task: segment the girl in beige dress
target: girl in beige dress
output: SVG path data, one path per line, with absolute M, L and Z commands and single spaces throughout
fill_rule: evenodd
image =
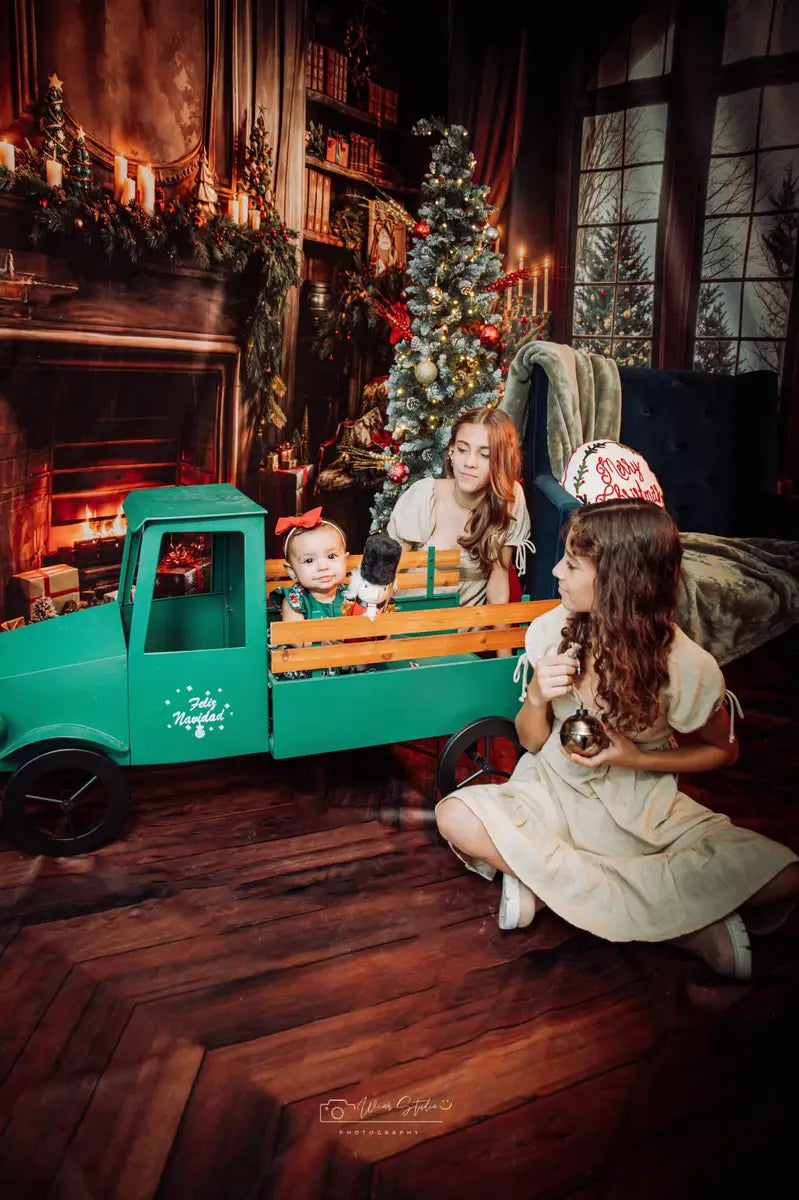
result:
M 460 549 L 460 605 L 504 603 L 510 598 L 509 568 L 513 551 L 517 552 L 515 566 L 520 576 L 524 573 L 526 554 L 535 550 L 530 539 L 530 523 L 522 488 L 518 482 L 521 467 L 518 436 L 510 417 L 489 406 L 466 411 L 454 426 L 445 460 L 445 479 L 425 478 L 417 481 L 400 496 L 388 521 L 387 532 L 407 549 Z
M 672 941 L 704 958 L 719 974 L 745 980 L 751 976 L 750 932 L 768 932 L 784 920 L 799 894 L 799 859 L 789 848 L 732 823 L 727 816 L 712 812 L 678 789 L 678 772 L 699 773 L 734 764 L 739 753 L 734 731 L 735 702 L 714 659 L 673 624 L 682 553 L 678 531 L 665 510 L 647 501 L 623 499 L 578 508 L 570 524 L 564 556 L 554 569 L 563 603 L 534 621 L 527 632 L 524 660 L 534 671 L 515 722 L 525 753 L 507 784 L 466 787 L 440 802 L 436 814 L 439 829 L 468 867 L 488 877 L 503 871 L 500 928 L 529 925 L 539 907 L 548 906 L 573 925 L 611 941 Z M 582 705 L 601 719 L 610 744 L 590 758 L 566 751 L 560 741 L 561 724 Z

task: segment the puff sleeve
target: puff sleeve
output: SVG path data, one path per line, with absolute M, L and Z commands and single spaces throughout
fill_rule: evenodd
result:
M 686 636 L 680 629 L 676 628 L 669 661 L 669 681 L 667 686 L 668 724 L 678 732 L 690 732 L 701 728 L 722 705 L 725 694 L 725 681 L 721 670 L 713 656 Z
M 386 531 L 390 537 L 409 544 L 415 549 L 423 548 L 432 538 L 435 520 L 434 501 L 435 480 L 431 478 L 424 478 L 415 482 L 399 497 L 389 518 Z

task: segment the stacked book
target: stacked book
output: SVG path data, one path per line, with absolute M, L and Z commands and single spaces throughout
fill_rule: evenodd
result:
M 330 177 L 312 168 L 306 167 L 306 184 L 304 229 L 310 232 L 326 234 L 330 232 L 329 216 L 330 208 Z
M 318 42 L 310 41 L 307 48 L 306 59 L 306 87 L 312 90 L 322 92 L 324 91 L 325 64 L 325 47 Z
M 380 120 L 396 124 L 398 117 L 398 93 L 393 90 L 371 83 L 369 83 L 368 110 L 370 114 L 374 115 Z
M 347 63 L 345 55 L 329 47 L 325 47 L 325 77 L 324 90 L 327 95 L 339 101 L 346 102 L 347 98 Z
M 351 169 L 370 175 L 375 174 L 375 140 L 352 132 L 350 142 L 350 157 L 349 164 Z

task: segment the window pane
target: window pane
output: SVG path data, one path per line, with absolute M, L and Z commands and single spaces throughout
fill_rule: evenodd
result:
M 653 287 L 636 285 L 618 289 L 617 293 L 614 334 L 626 337 L 640 337 L 651 336 L 652 330 L 653 296 Z
M 738 372 L 767 369 L 772 370 L 779 374 L 781 370 L 785 342 L 781 341 L 741 341 L 739 352 Z
M 781 339 L 785 336 L 790 302 L 791 286 L 788 281 L 763 281 L 745 283 L 743 299 L 742 337 L 765 337 Z
M 792 209 L 799 208 L 799 149 L 765 153 L 758 158 L 758 176 L 755 206 L 756 210 Z
M 796 249 L 797 213 L 775 213 L 767 216 L 753 218 L 753 222 L 746 268 L 746 277 L 792 276 Z
M 799 7 L 794 0 L 776 0 L 775 13 L 769 50 L 770 55 L 776 55 L 792 52 L 799 50 Z
M 661 188 L 662 168 L 661 164 L 630 168 L 624 172 L 623 191 L 623 208 L 625 217 L 634 220 L 656 219 L 658 215 Z
M 618 217 L 621 192 L 621 173 L 617 171 L 584 173 L 581 177 L 578 210 L 578 224 L 606 223 Z
M 587 338 L 576 336 L 573 339 L 574 346 L 588 353 L 594 353 L 601 354 L 607 357 L 611 357 L 611 339 Z
M 651 361 L 651 341 L 632 341 L 624 340 L 613 343 L 613 357 L 620 366 L 649 366 Z
M 728 0 L 723 59 L 724 64 L 755 56 L 766 55 L 767 45 L 773 0 Z
M 622 226 L 619 239 L 619 250 L 618 277 L 619 281 L 644 280 L 654 279 L 655 247 L 657 227 L 652 223 L 644 225 Z M 614 232 L 614 250 L 616 236 Z
M 702 265 L 702 277 L 709 279 L 728 276 L 733 278 L 742 276 L 749 220 L 745 219 L 710 220 L 706 221 L 704 235 L 704 249 Z
M 787 85 L 768 87 L 764 89 L 760 136 L 760 148 L 789 145 L 799 143 L 799 82 Z
M 612 226 L 585 228 L 578 230 L 575 269 L 575 279 L 580 282 L 600 282 L 613 281 L 617 256 L 617 226 Z
M 663 72 L 666 22 L 664 13 L 658 5 L 655 10 L 642 15 L 632 25 L 630 41 L 629 79 L 639 79 L 660 76 Z
M 697 340 L 695 345 L 693 365 L 694 369 L 716 374 L 734 374 L 737 344 L 733 341 L 709 340 Z
M 638 162 L 662 161 L 664 157 L 667 110 L 667 104 L 661 104 L 628 109 L 625 130 L 624 159 L 625 166 Z
M 706 211 L 707 215 L 737 214 L 747 213 L 751 210 L 754 179 L 754 156 L 716 158 L 711 160 L 708 181 Z
M 729 154 L 755 149 L 760 88 L 719 97 L 717 103 L 712 146 L 712 154 Z
M 591 285 L 579 286 L 575 287 L 573 332 L 584 335 L 610 335 L 612 328 L 613 298 L 613 287 L 602 289 Z
M 608 114 L 586 117 L 583 122 L 582 137 L 581 170 L 620 167 L 622 160 L 623 132 L 623 111 Z
M 741 288 L 739 283 L 715 283 L 703 282 L 700 288 L 698 299 L 696 337 L 718 339 L 733 338 L 738 336 Z

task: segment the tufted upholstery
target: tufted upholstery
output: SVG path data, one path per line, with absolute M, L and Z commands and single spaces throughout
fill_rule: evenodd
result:
M 731 536 L 776 536 L 787 531 L 774 527 L 774 509 L 768 506 L 776 497 L 777 461 L 777 377 L 770 371 L 758 371 L 730 377 L 697 372 L 621 367 L 622 413 L 620 440 L 644 455 L 661 483 L 667 508 L 682 530 Z M 562 552 L 561 531 L 577 501 L 562 489 L 551 473 L 547 449 L 546 426 L 548 380 L 541 366 L 536 366 L 531 381 L 524 451 L 526 493 L 537 551 L 527 586 L 533 598 L 555 597 L 557 588 L 550 572 Z

